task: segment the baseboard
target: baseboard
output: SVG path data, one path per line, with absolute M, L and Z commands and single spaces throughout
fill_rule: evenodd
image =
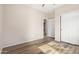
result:
M 55 39 L 55 37 L 46 36 L 45 38 L 50 38 Z
M 40 39 L 36 40 L 29 42 L 24 43 L 12 46 L 6 47 L 2 49 L 2 53 L 5 53 L 9 51 L 15 50 L 19 48 L 21 48 L 28 45 L 41 43 L 42 42 L 46 41 L 48 39 Z
M 70 43 L 69 42 L 61 41 L 61 42 L 69 44 L 75 46 L 79 46 L 79 45 Z

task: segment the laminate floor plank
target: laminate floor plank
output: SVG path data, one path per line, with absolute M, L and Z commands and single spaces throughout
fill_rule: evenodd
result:
M 51 53 L 51 54 L 79 54 L 79 46 L 78 45 L 70 44 L 65 42 L 59 42 L 54 40 L 54 39 L 51 38 L 45 38 L 45 39 L 48 39 L 47 41 L 44 41 L 45 42 L 37 43 L 37 44 L 28 45 L 14 50 L 9 51 L 6 53 L 5 54 L 48 54 Z M 47 45 L 48 47 L 50 47 L 50 49 L 52 49 L 53 51 L 50 50 L 46 50 L 47 52 L 45 53 L 41 49 L 38 48 L 42 46 L 43 50 L 44 50 L 44 47 L 46 48 L 45 46 Z M 44 45 L 44 47 L 43 46 Z M 47 48 L 48 49 L 48 48 Z M 4 53 L 3 54 L 4 54 Z

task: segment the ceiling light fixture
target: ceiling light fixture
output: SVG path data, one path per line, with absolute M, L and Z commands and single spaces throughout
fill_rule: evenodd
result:
M 42 4 L 42 7 L 46 6 L 44 5 L 46 4 Z

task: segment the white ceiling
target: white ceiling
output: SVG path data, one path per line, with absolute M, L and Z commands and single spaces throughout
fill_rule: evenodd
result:
M 50 13 L 56 8 L 62 6 L 62 4 L 54 4 L 56 5 L 52 4 L 45 4 L 44 8 L 43 6 L 42 8 L 42 4 L 28 4 L 30 5 L 27 5 L 31 7 L 39 10 L 46 13 Z

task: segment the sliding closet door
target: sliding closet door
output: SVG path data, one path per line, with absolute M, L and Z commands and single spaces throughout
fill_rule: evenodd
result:
M 79 45 L 79 11 L 74 11 L 76 12 L 72 12 L 64 14 L 61 16 L 61 41 L 67 42 L 70 43 Z

